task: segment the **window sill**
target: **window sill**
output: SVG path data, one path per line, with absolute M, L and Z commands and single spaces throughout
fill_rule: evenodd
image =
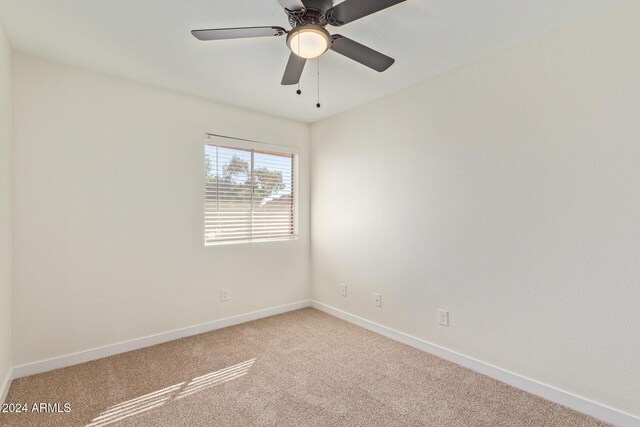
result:
M 205 242 L 204 247 L 218 246 L 237 244 L 254 243 L 279 242 L 286 241 L 298 240 L 298 235 L 293 235 L 291 236 L 278 237 L 270 238 L 242 239 L 232 240 L 223 240 L 211 242 Z

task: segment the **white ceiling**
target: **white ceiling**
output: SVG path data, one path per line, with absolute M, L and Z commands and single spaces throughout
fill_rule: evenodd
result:
M 284 37 L 201 42 L 191 36 L 190 29 L 245 26 L 279 25 L 289 29 L 286 17 L 276 0 L 0 0 L 0 18 L 15 49 L 136 81 L 300 121 L 313 122 L 377 98 L 493 52 L 581 18 L 601 12 L 617 4 L 621 0 L 411 0 L 340 28 L 328 27 L 331 33 L 340 33 L 395 58 L 396 62 L 387 72 L 380 74 L 331 51 L 321 57 L 321 109 L 316 108 L 315 62 L 309 62 L 302 79 L 302 97 L 295 94 L 295 86 L 281 86 L 280 82 L 289 54 Z

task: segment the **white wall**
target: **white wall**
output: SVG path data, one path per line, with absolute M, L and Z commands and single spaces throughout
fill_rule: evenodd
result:
M 630 2 L 610 13 L 554 32 L 312 126 L 312 287 L 315 300 L 565 390 L 637 415 L 640 411 L 640 26 L 640 2 Z M 450 310 L 450 328 L 437 326 L 437 308 Z M 373 307 L 372 293 L 383 293 L 383 308 Z M 339 297 L 338 283 L 349 284 L 348 298 Z
M 0 23 L 0 396 L 3 391 L 3 387 L 11 366 L 11 60 L 12 52 L 2 26 Z
M 18 365 L 293 302 L 309 298 L 308 125 L 288 121 L 208 102 L 62 65 L 16 53 L 14 57 L 14 184 L 14 365 Z M 205 132 L 300 147 L 300 239 L 293 241 L 203 247 L 203 144 Z M 220 303 L 220 288 L 230 288 L 231 302 Z

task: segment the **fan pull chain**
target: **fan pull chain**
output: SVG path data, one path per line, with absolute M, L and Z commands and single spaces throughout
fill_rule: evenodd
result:
M 298 44 L 298 55 L 296 55 L 297 57 L 298 69 L 300 69 L 300 55 L 299 57 L 300 51 L 300 38 L 299 36 L 297 40 Z M 298 80 L 297 89 L 296 93 L 300 96 L 302 92 L 300 88 L 300 77 Z
M 320 57 L 318 57 L 317 60 L 317 102 L 316 107 L 319 108 L 321 107 L 320 100 Z

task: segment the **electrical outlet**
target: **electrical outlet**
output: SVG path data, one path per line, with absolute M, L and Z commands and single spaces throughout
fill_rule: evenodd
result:
M 340 287 L 340 292 L 341 296 L 346 297 L 347 297 L 347 285 L 345 284 L 341 284 Z
M 221 289 L 220 298 L 221 302 L 225 302 L 229 301 L 229 289 Z
M 377 307 L 381 307 L 382 305 L 381 298 L 381 294 L 379 293 L 374 293 L 374 305 Z
M 448 311 L 439 308 L 438 313 L 438 323 L 443 326 L 449 326 L 449 315 Z

